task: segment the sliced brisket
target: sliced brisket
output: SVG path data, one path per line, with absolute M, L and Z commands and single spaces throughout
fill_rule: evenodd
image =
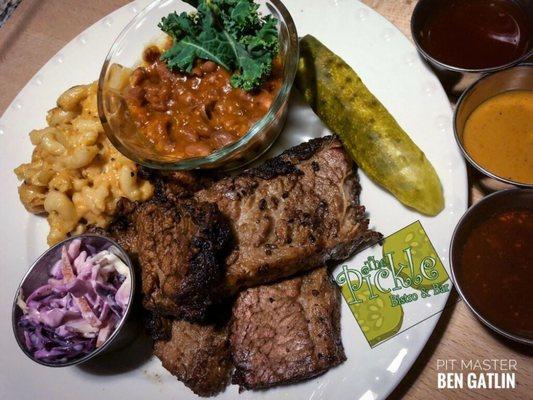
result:
M 256 168 L 249 169 L 235 177 L 229 177 L 216 181 L 205 189 L 196 192 L 195 197 L 200 201 L 216 204 L 231 224 L 236 246 L 227 259 L 227 268 L 223 290 L 232 294 L 246 288 L 275 281 L 301 271 L 315 268 L 331 260 L 341 260 L 350 256 L 358 247 L 379 238 L 379 234 L 369 230 L 364 207 L 359 204 L 360 187 L 355 166 L 336 137 L 330 136 L 307 142 L 286 151 L 279 156 L 271 159 Z
M 234 177 L 226 177 L 212 182 L 205 178 L 197 179 L 190 173 L 151 174 L 157 189 L 154 199 L 142 204 L 121 201 L 116 221 L 108 229 L 109 234 L 116 239 L 137 259 L 141 269 L 144 303 L 147 308 L 160 314 L 196 321 L 204 320 L 209 306 L 217 299 L 232 296 L 244 289 L 280 280 L 300 272 L 349 257 L 356 249 L 379 238 L 379 234 L 369 230 L 364 208 L 359 203 L 360 188 L 355 166 L 336 137 L 330 136 L 304 143 Z
M 340 334 L 340 294 L 329 278 L 326 268 L 320 268 L 306 274 L 275 284 L 261 286 L 244 291 L 239 296 L 234 306 L 230 332 L 231 353 L 236 369 L 232 381 L 246 389 L 258 389 L 295 382 L 313 377 L 346 360 Z
M 227 332 L 227 326 L 203 325 L 196 324 L 181 320 L 167 321 L 163 324 L 171 324 L 169 339 L 156 340 L 154 346 L 154 354 L 161 360 L 164 367 L 198 395 L 203 396 L 212 396 L 223 390 L 229 382 L 233 367 L 231 361 Z
M 107 229 L 110 236 L 116 239 L 140 265 L 142 282 L 143 304 L 147 309 L 164 315 L 168 315 L 193 321 L 203 320 L 207 309 L 213 302 L 213 287 L 219 285 L 223 278 L 225 269 L 224 258 L 230 246 L 231 236 L 229 226 L 215 204 L 211 204 L 188 199 L 177 202 L 171 201 L 166 196 L 157 196 L 146 203 L 132 203 L 123 199 L 119 205 L 119 211 L 116 221 Z

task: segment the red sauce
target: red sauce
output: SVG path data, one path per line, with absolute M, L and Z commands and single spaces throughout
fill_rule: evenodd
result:
M 487 219 L 474 228 L 467 239 L 460 257 L 460 265 L 457 272 L 457 279 L 460 283 L 465 296 L 476 310 L 489 321 L 506 332 L 533 339 L 533 309 L 531 295 L 533 287 L 533 211 L 528 210 L 502 212 Z
M 436 2 L 428 17 L 419 32 L 422 47 L 427 53 L 440 62 L 452 66 L 470 69 L 480 69 L 504 65 L 518 59 L 529 50 L 532 40 L 532 25 L 524 9 L 516 2 L 512 0 L 446 0 Z

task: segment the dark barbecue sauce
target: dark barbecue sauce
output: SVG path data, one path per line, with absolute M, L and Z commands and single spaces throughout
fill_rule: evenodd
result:
M 437 60 L 447 65 L 469 69 L 478 69 L 501 66 L 516 60 L 527 52 L 531 45 L 533 29 L 532 24 L 523 8 L 516 2 L 512 0 L 447 0 L 436 2 L 427 19 L 419 32 L 422 47 L 430 55 Z
M 533 339 L 533 310 L 531 293 L 533 292 L 533 210 L 518 210 L 499 213 L 485 220 L 473 229 L 466 241 L 460 259 L 460 267 L 457 272 L 457 278 L 461 285 L 464 295 L 469 301 L 487 320 L 506 332 Z

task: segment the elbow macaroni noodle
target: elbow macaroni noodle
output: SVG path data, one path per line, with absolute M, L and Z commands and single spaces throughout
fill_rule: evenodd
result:
M 145 201 L 153 195 L 153 187 L 148 181 L 138 178 L 136 164 L 119 153 L 108 140 L 98 118 L 96 97 L 97 89 L 96 83 L 71 87 L 57 99 L 57 107 L 49 111 L 47 115 L 48 127 L 30 132 L 29 136 L 35 148 L 30 163 L 20 165 L 15 171 L 19 180 L 24 181 L 19 188 L 20 199 L 28 211 L 38 214 L 46 213 L 50 228 L 47 243 L 51 245 L 63 239 L 70 233 L 83 233 L 89 224 L 104 228 L 110 221 L 115 211 L 118 200 L 123 197 L 133 201 Z

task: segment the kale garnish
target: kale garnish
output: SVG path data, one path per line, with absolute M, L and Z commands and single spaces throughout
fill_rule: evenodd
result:
M 271 72 L 273 60 L 279 50 L 279 43 L 277 27 L 277 19 L 269 15 L 263 17 L 258 11 L 259 5 L 252 0 L 185 0 L 195 8 L 197 12 L 191 13 L 182 12 L 179 16 L 175 11 L 162 19 L 158 26 L 173 39 L 173 45 L 161 57 L 169 69 L 190 72 L 194 66 L 195 60 L 199 58 L 213 61 L 233 73 L 231 80 L 232 86 L 241 88 L 248 91 L 258 87 Z

